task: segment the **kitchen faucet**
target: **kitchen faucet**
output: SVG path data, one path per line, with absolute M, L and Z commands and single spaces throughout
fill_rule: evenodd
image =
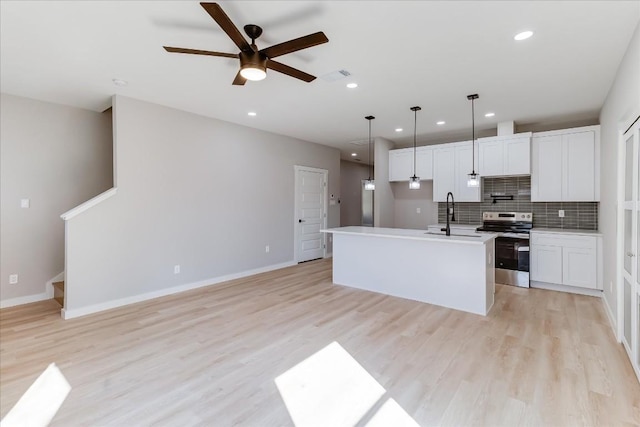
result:
M 446 202 L 446 227 L 441 229 L 441 231 L 445 231 L 446 236 L 451 236 L 450 225 L 450 221 L 453 222 L 455 221 L 455 206 L 454 197 L 452 193 L 448 191 Z M 451 209 L 449 206 L 449 196 L 451 196 Z

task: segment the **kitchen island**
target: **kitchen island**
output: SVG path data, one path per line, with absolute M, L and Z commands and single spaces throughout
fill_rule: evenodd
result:
M 493 304 L 495 288 L 494 265 L 494 233 L 454 233 L 450 236 L 418 230 L 352 226 L 321 230 L 333 234 L 333 283 L 442 306 L 486 316 Z

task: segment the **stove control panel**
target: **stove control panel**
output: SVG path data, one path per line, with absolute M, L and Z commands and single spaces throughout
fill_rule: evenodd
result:
M 517 212 L 483 212 L 483 221 L 489 221 L 512 222 L 532 222 L 533 213 L 527 212 L 529 213 Z

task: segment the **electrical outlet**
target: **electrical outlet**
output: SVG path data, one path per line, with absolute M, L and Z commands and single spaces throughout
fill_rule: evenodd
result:
M 18 284 L 18 274 L 11 274 L 9 277 L 9 284 Z
M 565 212 L 564 210 L 560 210 L 558 211 L 558 215 L 560 218 L 564 218 L 565 216 Z
M 266 245 L 265 248 L 265 253 L 269 253 L 270 252 L 270 248 L 269 245 Z
M 417 208 L 416 209 L 416 213 L 419 214 L 421 213 L 421 208 L 419 207 Z
M 174 274 L 179 274 L 181 270 L 181 269 L 180 265 L 175 265 L 174 268 Z

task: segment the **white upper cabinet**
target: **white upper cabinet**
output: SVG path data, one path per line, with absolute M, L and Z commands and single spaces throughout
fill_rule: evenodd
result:
M 455 163 L 455 147 L 451 144 L 444 144 L 436 147 L 433 151 L 433 201 L 446 201 L 447 192 L 452 192 L 455 199 L 456 186 Z
M 456 185 L 456 189 L 453 193 L 456 201 L 463 202 L 481 202 L 481 195 L 480 186 L 476 187 L 468 187 L 467 183 L 468 177 L 475 165 L 476 173 L 478 170 L 478 149 L 475 150 L 475 158 L 472 157 L 474 152 L 471 141 L 455 146 L 455 163 Z M 445 199 L 446 202 L 446 194 Z
M 456 202 L 479 202 L 481 199 L 481 194 L 480 187 L 474 188 L 467 187 L 467 181 L 468 175 L 472 170 L 472 148 L 471 141 L 466 142 L 438 145 L 433 147 L 433 201 L 446 201 L 447 192 L 452 192 Z M 477 158 L 479 153 L 475 150 L 476 160 L 475 164 L 478 165 Z
M 479 172 L 481 176 L 486 177 L 503 176 L 526 175 L 530 175 L 530 149 L 531 133 L 521 134 L 488 138 L 478 140 L 479 158 Z
M 413 174 L 414 160 L 414 148 L 404 148 L 406 149 L 389 150 L 389 181 L 408 181 Z M 433 179 L 433 148 L 429 146 L 416 147 L 416 175 L 422 180 L 429 180 Z
M 599 167 L 600 158 L 599 125 L 586 127 L 539 133 L 533 135 L 532 142 L 531 200 L 535 202 L 542 201 L 599 201 L 600 196 L 599 185 L 600 174 Z
M 422 180 L 433 180 L 433 147 L 429 146 L 424 146 L 422 147 L 417 147 L 416 154 L 416 175 Z
M 413 148 L 407 149 L 389 150 L 389 181 L 408 181 L 410 176 L 412 175 L 413 165 Z

